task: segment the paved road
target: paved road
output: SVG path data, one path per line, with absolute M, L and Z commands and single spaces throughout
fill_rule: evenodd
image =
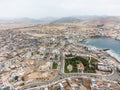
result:
M 58 71 L 62 73 L 64 73 L 64 56 L 62 50 L 60 50 L 60 60 L 61 64 L 59 70 Z
M 115 81 L 120 80 L 120 74 L 116 69 L 115 67 L 112 68 L 113 72 L 111 75 L 110 75 L 105 76 L 104 78 L 108 79 L 106 80 Z
M 27 89 L 30 88 L 39 87 L 43 87 L 41 86 L 46 87 L 52 85 L 65 79 L 73 77 L 88 77 L 98 79 L 105 79 L 114 81 L 120 79 L 120 77 L 117 71 L 114 69 L 114 73 L 110 75 L 106 76 L 96 74 L 92 73 L 82 73 L 84 74 L 80 73 L 72 73 L 66 74 L 59 72 L 59 74 L 52 80 L 48 82 L 40 83 L 42 82 L 34 82 L 26 85 L 21 88 L 21 90 Z
M 110 80 L 114 81 L 119 79 L 120 81 L 120 77 L 116 69 L 116 67 L 112 67 L 113 71 L 114 72 L 110 75 L 105 76 L 96 74 L 94 73 L 73 73 L 65 74 L 64 71 L 64 57 L 62 51 L 60 51 L 60 55 L 61 65 L 60 65 L 58 70 L 59 72 L 57 76 L 52 80 L 47 82 L 42 83 L 40 82 L 33 82 L 22 87 L 21 90 L 28 89 L 36 87 L 47 87 L 54 84 L 59 82 L 65 79 L 73 77 L 88 77 L 98 79 L 103 79 Z
M 83 74 L 79 73 L 75 73 L 67 74 L 59 73 L 58 76 L 57 76 L 52 80 L 48 82 L 40 83 L 42 82 L 34 82 L 26 85 L 21 88 L 21 90 L 27 89 L 30 88 L 38 87 L 43 86 L 49 86 L 61 81 L 68 78 L 73 77 L 90 77 L 100 79 L 102 79 L 102 76 L 100 75 L 89 73 L 84 74 L 86 73 Z

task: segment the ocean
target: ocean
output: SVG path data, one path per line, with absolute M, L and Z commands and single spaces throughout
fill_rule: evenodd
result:
M 88 45 L 95 46 L 97 48 L 101 48 L 106 49 L 104 48 L 111 49 L 106 52 L 108 53 L 112 56 L 115 57 L 119 62 L 120 60 L 120 40 L 116 40 L 112 38 L 102 37 L 92 37 L 94 38 L 89 38 L 84 40 L 83 43 L 83 44 Z

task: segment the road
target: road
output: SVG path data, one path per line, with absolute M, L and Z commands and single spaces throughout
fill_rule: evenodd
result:
M 104 79 L 108 80 L 113 81 L 120 79 L 120 77 L 117 71 L 114 71 L 114 73 L 110 75 L 106 76 L 96 74 L 92 73 L 73 73 L 65 74 L 60 72 L 54 79 L 48 82 L 40 83 L 42 82 L 34 82 L 26 85 L 21 88 L 21 90 L 33 88 L 38 87 L 47 87 L 55 84 L 64 80 L 68 78 L 75 77 L 80 77 L 78 78 L 86 77 L 98 79 Z
M 67 74 L 59 73 L 58 76 L 57 76 L 52 80 L 48 82 L 40 83 L 42 82 L 34 82 L 26 85 L 21 88 L 21 90 L 32 88 L 37 87 L 43 87 L 41 86 L 46 87 L 52 85 L 63 80 L 68 79 L 66 78 L 77 77 L 87 77 L 99 79 L 102 79 L 102 76 L 100 75 L 95 74 L 91 73 L 85 73 L 87 74 L 83 73 L 85 74 L 77 73 L 71 73 Z
M 75 77 L 80 77 L 78 78 L 83 77 L 88 77 L 98 79 L 103 79 L 111 81 L 115 81 L 119 79 L 120 81 L 120 77 L 116 69 L 116 67 L 112 67 L 113 73 L 109 75 L 104 76 L 106 75 L 101 75 L 93 73 L 69 73 L 65 74 L 64 71 L 64 53 L 63 55 L 62 51 L 60 51 L 60 61 L 61 63 L 58 69 L 58 73 L 59 72 L 57 76 L 52 80 L 47 82 L 42 83 L 40 82 L 33 82 L 26 85 L 21 88 L 21 90 L 33 88 L 38 87 L 47 87 L 55 84 L 64 80 L 68 78 Z
M 120 80 L 120 75 L 118 71 L 117 72 L 116 67 L 112 67 L 113 73 L 104 77 L 105 78 L 107 79 L 105 80 L 116 81 Z

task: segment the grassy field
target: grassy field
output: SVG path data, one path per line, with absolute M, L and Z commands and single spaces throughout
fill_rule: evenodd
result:
M 53 65 L 52 69 L 57 69 L 58 64 L 54 62 Z
M 67 67 L 69 64 L 72 65 L 73 68 L 71 72 L 73 72 L 71 73 L 77 72 L 77 64 L 81 63 L 79 62 L 83 63 L 85 69 L 84 70 L 85 73 L 95 73 L 96 72 L 95 69 L 95 63 L 97 62 L 93 57 L 90 63 L 92 66 L 93 67 L 89 67 L 89 61 L 85 58 L 80 56 L 70 55 L 66 55 L 65 63 L 64 70 L 65 73 L 69 73 L 69 72 L 67 68 Z

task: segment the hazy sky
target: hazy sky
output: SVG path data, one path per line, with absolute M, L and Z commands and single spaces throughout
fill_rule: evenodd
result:
M 0 18 L 5 17 L 13 17 L 17 18 L 24 17 L 39 18 L 48 17 L 52 16 L 53 17 L 74 16 L 83 15 L 115 15 L 120 16 L 120 0 L 0 0 Z

